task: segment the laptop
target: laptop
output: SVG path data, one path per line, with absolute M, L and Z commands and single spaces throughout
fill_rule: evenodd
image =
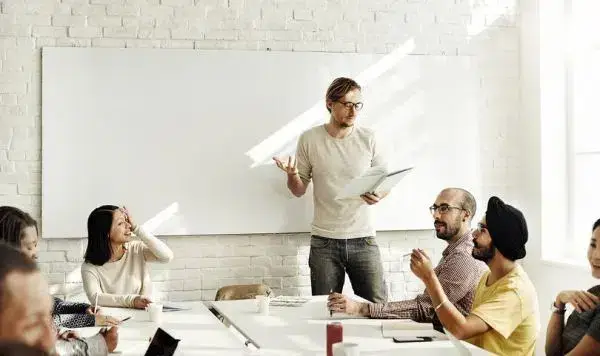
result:
M 144 356 L 173 356 L 176 349 L 180 340 L 174 338 L 162 329 L 158 328 Z

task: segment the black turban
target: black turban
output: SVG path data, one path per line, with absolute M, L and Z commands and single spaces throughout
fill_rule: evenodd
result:
M 500 198 L 494 196 L 489 199 L 486 214 L 486 221 L 487 227 L 494 245 L 505 257 L 513 261 L 524 258 L 526 255 L 525 245 L 528 239 L 528 233 L 527 224 L 523 214 L 517 209 L 510 205 L 504 203 Z

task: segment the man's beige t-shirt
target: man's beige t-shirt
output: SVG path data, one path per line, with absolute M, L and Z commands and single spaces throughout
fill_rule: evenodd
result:
M 305 132 L 300 136 L 296 154 L 298 173 L 302 180 L 306 183 L 313 180 L 313 188 L 314 213 L 311 234 L 329 238 L 346 239 L 371 236 L 375 236 L 375 230 L 371 220 L 369 206 L 359 197 L 355 200 L 335 200 L 336 195 L 354 178 L 358 176 L 371 167 L 387 165 L 384 156 L 382 147 L 376 141 L 375 135 L 372 130 L 355 126 L 349 135 L 341 139 L 332 137 L 327 131 L 324 125 L 320 125 Z

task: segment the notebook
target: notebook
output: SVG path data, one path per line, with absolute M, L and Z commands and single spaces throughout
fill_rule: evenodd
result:
M 396 338 L 411 337 L 432 337 L 437 340 L 445 339 L 444 335 L 435 330 L 432 323 L 419 323 L 408 320 L 384 320 L 382 323 L 382 336 L 385 338 L 391 338 L 398 337 Z
M 361 194 L 369 193 L 388 192 L 414 168 L 410 167 L 392 172 L 388 172 L 386 168 L 381 166 L 377 166 L 375 167 L 371 167 L 360 176 L 355 178 L 348 183 L 336 197 L 336 199 L 360 199 Z

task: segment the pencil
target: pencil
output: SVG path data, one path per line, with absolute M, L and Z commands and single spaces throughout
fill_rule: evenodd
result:
M 331 308 L 330 309 L 330 317 L 332 317 L 333 312 Z M 330 295 L 333 291 L 333 289 L 330 289 Z
M 98 302 L 98 292 L 95 297 L 94 312 L 94 314 L 97 314 L 98 306 L 97 308 Z

